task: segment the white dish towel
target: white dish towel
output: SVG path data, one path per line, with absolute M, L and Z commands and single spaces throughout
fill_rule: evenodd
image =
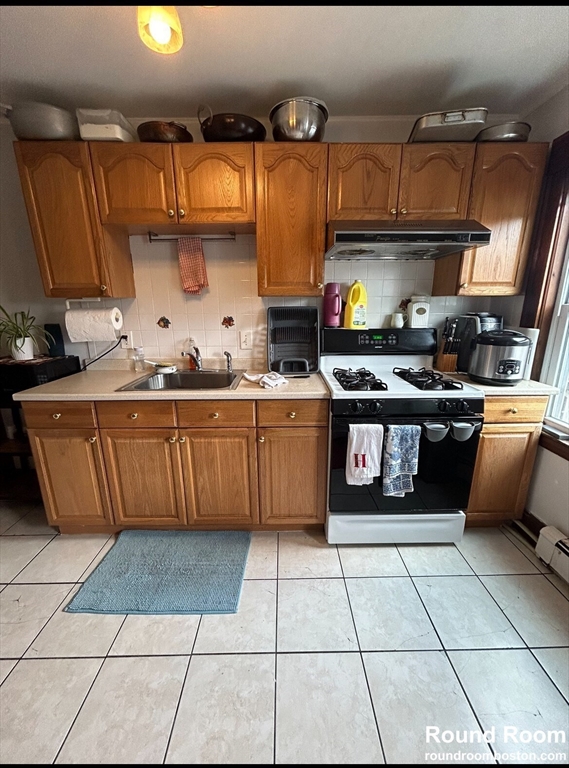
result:
M 284 384 L 288 384 L 288 380 L 276 372 L 270 372 L 266 374 L 250 374 L 244 373 L 243 376 L 246 380 L 259 383 L 260 386 L 264 388 L 274 388 Z
M 383 426 L 375 424 L 349 424 L 349 430 L 345 472 L 347 485 L 368 485 L 373 483 L 373 479 L 381 474 L 381 462 L 384 431 Z
M 421 427 L 417 425 L 388 425 L 387 429 L 386 440 L 383 462 L 383 496 L 404 497 L 406 493 L 413 492 L 412 475 L 417 474 L 418 468 L 419 446 L 421 431 Z

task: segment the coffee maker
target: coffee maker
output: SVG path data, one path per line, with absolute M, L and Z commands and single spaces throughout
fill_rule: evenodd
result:
M 459 342 L 456 367 L 458 372 L 464 373 L 468 372 L 469 361 L 474 347 L 474 340 L 477 335 L 484 331 L 503 330 L 503 316 L 487 312 L 471 312 L 457 317 L 457 323 L 454 335 Z

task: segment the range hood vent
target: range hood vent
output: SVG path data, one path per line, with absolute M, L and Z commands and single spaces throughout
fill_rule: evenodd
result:
M 475 221 L 418 221 L 397 220 L 393 221 L 364 222 L 360 221 L 331 221 L 328 226 L 329 234 L 333 234 L 333 244 L 325 255 L 325 260 L 396 260 L 431 260 L 455 253 L 489 244 L 491 236 L 490 230 Z

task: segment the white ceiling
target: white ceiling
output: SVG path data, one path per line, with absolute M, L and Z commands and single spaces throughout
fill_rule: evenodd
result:
M 559 91 L 569 80 L 568 48 L 569 12 L 567 6 L 306 6 L 178 6 L 185 39 L 181 52 L 167 57 L 148 50 L 137 37 L 136 6 L 4 6 L 0 6 L 0 100 L 10 103 L 25 99 L 43 100 L 65 107 L 117 108 L 130 117 L 193 116 L 200 101 L 208 102 L 215 111 L 235 111 L 263 117 L 277 101 L 291 96 L 311 95 L 326 101 L 332 115 L 414 115 L 444 109 L 485 106 L 493 113 L 526 114 Z

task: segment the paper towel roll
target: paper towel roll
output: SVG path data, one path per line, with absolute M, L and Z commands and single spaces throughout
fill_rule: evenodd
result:
M 106 341 L 116 341 L 118 332 L 123 326 L 123 317 L 119 307 L 100 309 L 84 309 L 68 310 L 65 315 L 65 322 L 68 334 L 71 342 Z

